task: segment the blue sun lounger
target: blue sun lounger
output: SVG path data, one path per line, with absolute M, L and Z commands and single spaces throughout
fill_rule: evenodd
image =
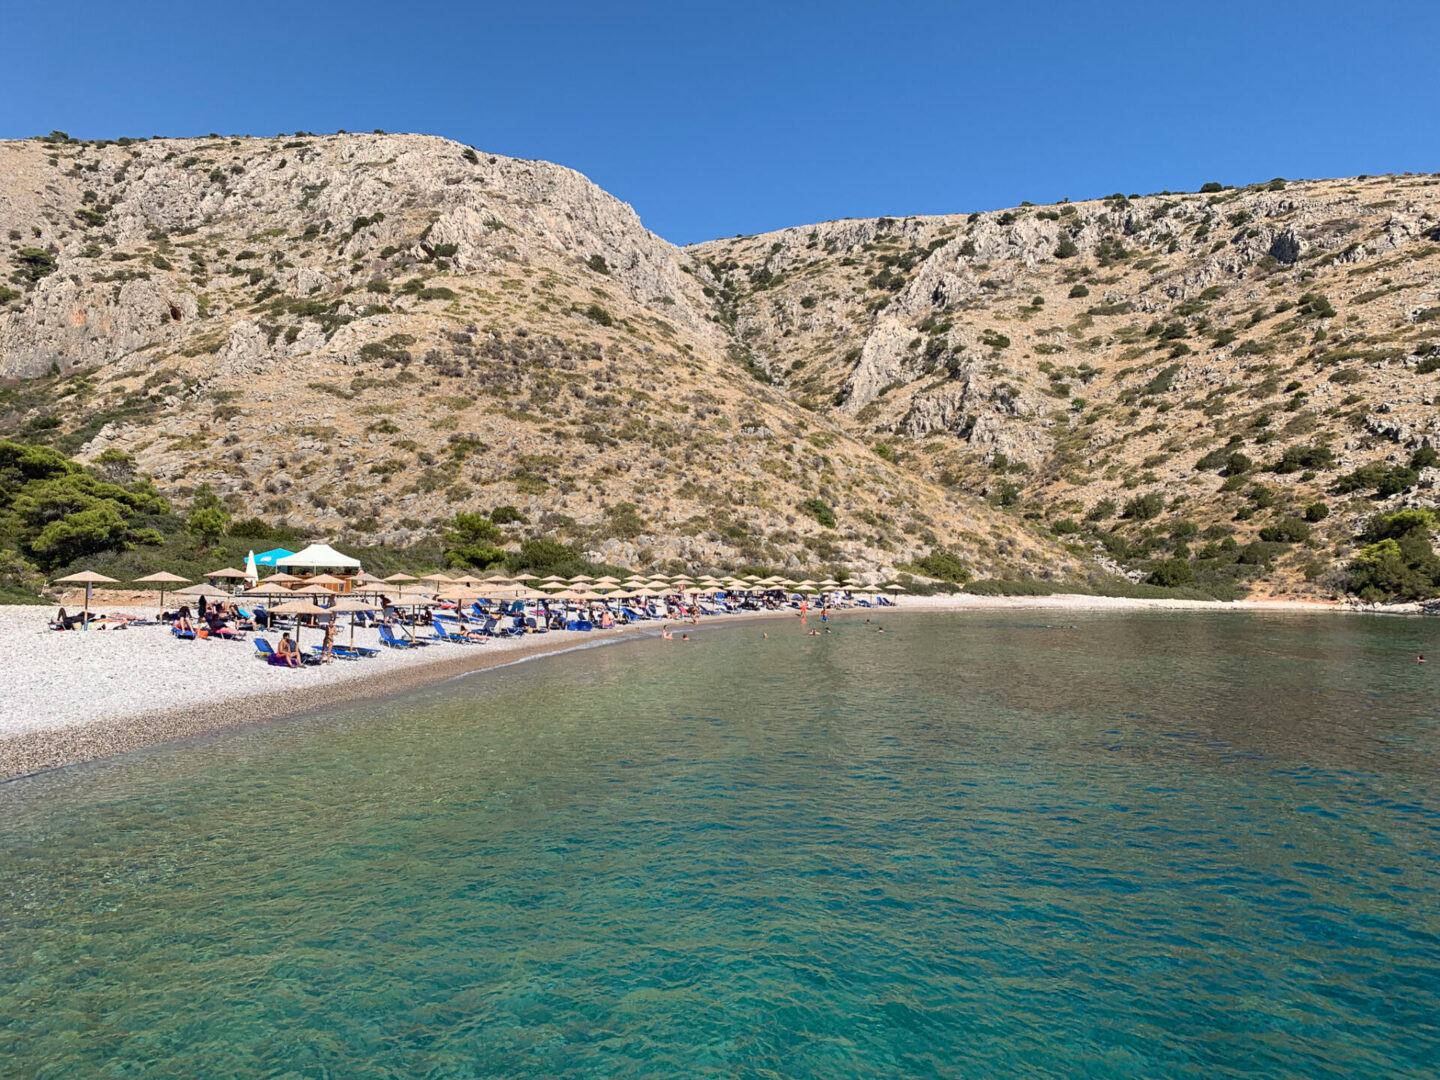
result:
M 415 647 L 417 643 L 405 639 L 397 638 L 389 626 L 382 624 L 378 628 L 381 643 L 391 648 L 404 649 Z

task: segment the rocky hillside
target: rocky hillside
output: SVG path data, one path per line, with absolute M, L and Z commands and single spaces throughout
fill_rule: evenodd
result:
M 129 452 L 179 506 L 205 482 L 240 516 L 258 515 L 329 537 L 401 545 L 437 531 L 456 511 L 516 507 L 511 539 L 542 534 L 578 543 L 618 564 L 892 568 L 939 549 L 956 553 L 982 574 L 1066 576 L 1088 573 L 1094 564 L 1052 540 L 1045 529 L 879 455 L 850 436 L 850 414 L 800 406 L 736 345 L 730 312 L 702 261 L 645 231 L 635 213 L 570 169 L 498 157 L 438 138 L 381 134 L 82 143 L 60 136 L 0 144 L 0 437 L 47 443 L 91 461 L 109 449 Z
M 434 137 L 379 134 L 80 143 L 61 136 L 0 144 L 0 436 L 50 443 L 86 458 L 123 449 L 177 501 L 207 482 L 240 514 L 257 514 L 327 536 L 402 545 L 434 531 L 457 510 L 519 509 L 512 536 L 552 534 L 629 565 L 842 567 L 886 571 L 937 550 L 956 552 L 980 574 L 1071 578 L 1104 570 L 1231 593 L 1335 594 L 1364 524 L 1379 511 L 1432 504 L 1440 470 L 1440 178 L 1424 175 L 1259 184 L 946 216 L 832 222 L 678 249 L 645 230 L 633 210 L 561 166 L 502 158 Z
M 879 457 L 945 489 L 983 496 L 1085 551 L 1118 561 L 1133 573 L 1297 595 L 1335 593 L 1361 526 L 1378 511 L 1434 504 L 1440 418 L 1440 178 L 1407 175 L 1261 185 L 1099 200 L 941 217 L 840 221 L 696 246 L 745 360 L 810 413 L 834 418 Z

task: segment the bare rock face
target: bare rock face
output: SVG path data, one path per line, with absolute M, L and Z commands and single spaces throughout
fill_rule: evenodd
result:
M 0 310 L 0 377 L 28 376 L 104 363 L 126 352 L 185 334 L 214 267 L 173 256 L 187 236 L 239 238 L 220 255 L 235 273 L 268 278 L 273 265 L 285 267 L 275 280 L 290 294 L 304 297 L 363 286 L 381 270 L 372 259 L 377 246 L 403 249 L 391 263 L 424 267 L 445 250 L 444 265 L 481 273 L 554 260 L 585 268 L 603 290 L 618 290 L 636 303 L 663 307 L 669 319 L 712 341 L 718 340 L 697 282 L 677 249 L 645 230 L 631 208 L 563 166 L 476 155 L 448 140 L 416 135 L 376 135 L 272 140 L 163 140 L 100 149 L 93 164 L 44 174 L 47 182 L 31 194 L 13 190 L 0 200 L 0 230 L 40 233 L 58 263 L 56 272 L 39 281 L 25 304 Z M 292 236 L 282 252 L 246 251 L 246 237 Z M 4 160 L 16 158 L 25 144 L 12 144 Z M 134 250 L 157 244 L 159 252 L 141 257 Z M 16 174 L 30 181 L 33 161 Z
M 888 461 L 785 391 L 806 361 L 748 338 L 719 269 L 649 233 L 631 208 L 562 166 L 491 156 L 444 139 L 412 135 L 299 135 L 266 139 L 0 142 L 0 355 L 0 378 L 34 380 L 0 401 L 0 435 L 50 440 L 85 461 L 109 449 L 129 452 L 181 508 L 197 484 L 208 483 L 234 510 L 351 543 L 403 545 L 441 532 L 456 512 L 518 508 L 505 542 L 545 535 L 630 565 L 711 568 L 759 563 L 790 570 L 891 565 L 942 547 L 995 574 L 1023 564 L 1073 570 L 1077 560 L 1023 523 L 1002 547 L 986 538 L 1011 525 L 1000 513 Z M 832 223 L 788 238 L 769 258 L 780 276 L 820 250 L 930 241 L 931 225 L 910 220 Z M 937 354 L 917 351 L 905 308 L 895 307 L 892 331 L 875 335 L 867 359 L 875 395 L 934 366 Z M 795 294 L 773 310 L 787 325 L 822 326 L 838 340 L 854 325 L 846 299 Z
M 0 377 L 32 377 L 53 370 L 62 372 L 106 362 L 156 342 L 175 339 L 186 317 L 194 318 L 197 306 L 194 296 L 152 281 L 128 281 L 102 289 L 87 289 L 70 278 L 55 275 L 39 281 L 28 305 L 0 320 Z
M 1373 463 L 1406 464 L 1415 447 L 1440 444 L 1440 352 L 1440 187 L 1425 176 L 1294 182 L 944 215 L 828 222 L 678 249 L 645 230 L 633 209 L 561 166 L 496 157 L 440 138 L 377 134 L 111 143 L 0 141 L 0 378 L 35 380 L 0 401 L 0 435 L 52 440 L 85 456 L 125 449 L 182 500 L 194 484 L 209 483 L 236 508 L 328 535 L 396 545 L 435 534 L 457 510 L 520 509 L 506 542 L 554 534 L 617 562 L 705 569 L 744 564 L 889 573 L 934 548 L 954 551 L 982 572 L 1062 577 L 1078 568 L 1074 552 L 1099 544 L 1122 555 L 1105 566 L 1137 577 L 1193 528 L 1244 547 L 1274 518 L 1337 499 L 1336 473 Z M 1314 593 L 1335 579 L 1301 560 L 1344 559 L 1361 515 L 1338 508 L 1315 527 L 1317 544 L 1263 569 L 1269 588 Z M 1221 474 L 1234 454 L 1251 463 L 1239 482 Z M 1115 518 L 1134 499 L 1157 516 Z M 1015 509 L 1001 512 L 974 499 L 987 493 Z
M 692 249 L 725 293 L 737 334 L 793 397 L 954 491 L 1015 497 L 1026 517 L 1064 523 L 1064 531 L 1125 551 L 1115 535 L 1152 553 L 1171 521 L 1247 544 L 1273 519 L 1337 499 L 1337 475 L 1371 463 L 1406 464 L 1415 448 L 1440 439 L 1436 328 L 1440 323 L 1440 189 L 1432 176 L 1389 176 L 1349 180 L 1273 181 L 1244 188 L 1137 196 L 944 216 L 835 222 L 701 244 Z M 1301 562 L 1334 558 L 1342 570 L 1357 519 L 1332 512 L 1315 530 L 1327 554 L 1294 556 L 1258 573 L 1272 591 L 1322 594 L 1343 577 Z M 1140 497 L 1161 508 L 1157 520 L 1114 517 L 1122 507 Z M 1233 452 L 1253 464 L 1239 484 L 1220 470 Z M 1143 579 L 1149 561 L 1138 559 L 1123 572 Z M 1333 453 L 1334 467 L 1289 467 L 1296 461 L 1326 462 Z
M 849 395 L 845 408 L 854 411 L 874 400 L 887 386 L 898 381 L 908 381 L 915 377 L 915 358 L 907 344 L 914 336 L 913 331 L 895 318 L 882 318 L 867 338 L 849 385 Z

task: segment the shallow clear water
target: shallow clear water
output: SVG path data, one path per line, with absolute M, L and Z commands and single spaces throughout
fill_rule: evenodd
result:
M 0 1075 L 32 1077 L 1436 1077 L 1440 1051 L 1440 740 L 1435 702 L 1440 663 L 1415 665 L 1440 628 L 1424 621 L 1208 614 L 1054 614 L 890 615 L 883 636 L 853 619 L 819 639 L 781 623 L 705 632 L 696 643 L 645 641 L 528 664 L 310 718 L 252 728 L 0 786 Z

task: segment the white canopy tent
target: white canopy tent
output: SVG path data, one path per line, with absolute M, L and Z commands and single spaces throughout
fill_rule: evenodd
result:
M 275 562 L 277 566 L 286 569 L 302 569 L 306 570 L 329 569 L 347 569 L 358 570 L 362 567 L 359 561 L 343 554 L 326 544 L 311 544 L 299 552 L 282 557 Z

